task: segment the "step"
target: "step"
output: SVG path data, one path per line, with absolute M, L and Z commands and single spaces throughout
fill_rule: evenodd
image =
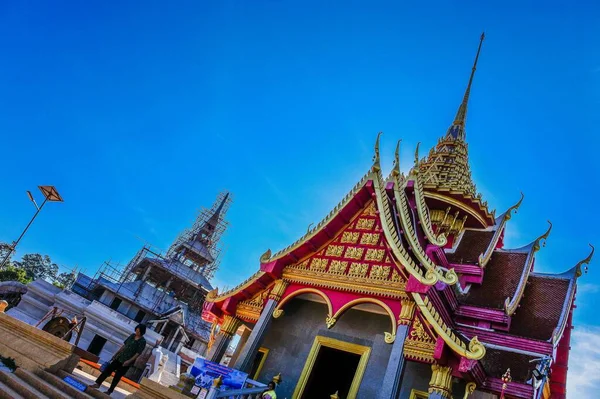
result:
M 11 388 L 2 382 L 0 382 L 0 399 L 26 399 Z
M 27 399 L 51 399 L 45 395 L 32 386 L 31 386 L 25 381 L 19 378 L 16 374 L 0 371 L 0 380 L 22 396 Z
M 36 371 L 36 375 L 53 386 L 65 393 L 70 397 L 76 399 L 93 399 L 93 396 L 91 396 L 86 393 L 80 391 L 70 385 L 57 376 L 40 369 L 41 370 Z
M 94 398 L 99 399 L 109 399 L 110 397 L 109 395 L 103 392 L 98 389 L 88 386 L 85 392 L 88 395 Z M 57 374 L 61 379 L 66 377 L 68 376 L 80 382 L 85 385 L 87 385 L 85 381 L 84 381 L 76 375 L 70 374 L 62 370 L 60 370 Z
M 72 399 L 63 390 L 57 388 L 48 382 L 37 376 L 33 373 L 29 371 L 22 368 L 18 368 L 15 373 L 20 379 L 24 381 L 28 384 L 47 396 L 52 399 Z

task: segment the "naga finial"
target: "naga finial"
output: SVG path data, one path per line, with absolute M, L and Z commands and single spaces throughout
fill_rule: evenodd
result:
M 415 167 L 418 167 L 419 161 L 419 150 L 420 142 L 418 142 L 415 151 L 415 159 L 414 161 Z
M 374 149 L 373 164 L 373 170 L 375 171 L 379 171 L 380 169 L 380 150 L 379 152 L 380 138 L 382 132 L 380 131 L 377 136 L 375 145 Z
M 591 251 L 589 255 L 584 259 L 577 263 L 577 264 L 575 268 L 576 277 L 580 277 L 584 272 L 586 275 L 588 271 L 588 266 L 592 258 L 595 251 L 595 247 L 591 244 L 587 244 L 591 247 Z M 583 269 L 583 273 L 582 272 L 582 266 L 585 265 Z
M 402 140 L 400 138 L 397 143 L 394 156 L 394 160 L 392 170 L 392 175 L 397 176 L 401 174 L 400 169 L 400 160 L 399 155 L 400 145 Z
M 504 218 L 506 222 L 507 221 L 512 217 L 512 212 L 514 211 L 515 215 L 523 201 L 524 197 L 524 195 L 522 191 L 521 193 L 521 197 L 517 203 L 509 208 L 505 214 Z
M 268 262 L 272 255 L 272 253 L 270 249 L 267 249 L 263 255 L 261 255 L 260 260 L 261 263 L 265 263 Z
M 537 252 L 540 248 L 540 244 L 543 240 L 542 246 L 544 246 L 545 248 L 546 241 L 552 229 L 552 223 L 548 220 L 549 227 L 547 231 L 545 233 L 535 240 L 534 245 L 534 252 Z

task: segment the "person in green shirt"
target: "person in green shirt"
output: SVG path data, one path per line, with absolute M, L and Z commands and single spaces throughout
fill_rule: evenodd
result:
M 109 396 L 112 393 L 124 374 L 128 371 L 129 367 L 134 363 L 138 356 L 142 353 L 146 346 L 146 341 L 143 337 L 146 331 L 146 325 L 140 324 L 135 329 L 135 333 L 129 336 L 119 350 L 115 354 L 108 365 L 91 387 L 94 388 L 99 388 L 107 377 L 111 375 L 114 371 L 115 375 L 109 388 L 106 392 Z
M 275 391 L 276 384 L 272 381 L 268 383 L 267 391 L 263 392 L 261 396 L 261 399 L 277 399 L 277 397 Z

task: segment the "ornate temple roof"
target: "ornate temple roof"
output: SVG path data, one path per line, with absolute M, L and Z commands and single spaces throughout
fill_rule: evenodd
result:
M 487 265 L 482 285 L 472 285 L 466 294 L 459 296 L 458 300 L 461 303 L 474 306 L 503 310 L 506 298 L 514 296 L 516 292 L 524 270 L 527 265 L 528 252 L 512 252 L 500 250 L 494 252 L 488 265 Z
M 478 264 L 479 256 L 487 250 L 491 243 L 495 233 L 495 230 L 474 230 L 468 229 L 463 232 L 455 252 L 447 252 L 446 256 L 449 262 L 455 264 L 470 264 L 474 265 Z
M 561 318 L 565 309 L 565 304 L 570 299 L 568 296 L 570 288 L 572 288 L 572 280 L 570 277 L 550 276 L 546 275 L 532 274 L 529 278 L 525 292 L 519 308 L 513 317 L 510 329 L 510 333 L 518 336 L 547 341 L 553 338 L 555 331 L 560 324 Z
M 476 187 L 472 179 L 468 157 L 468 145 L 466 141 L 466 120 L 468 104 L 473 81 L 482 45 L 485 35 L 482 34 L 466 90 L 453 122 L 447 131 L 446 135 L 439 139 L 435 147 L 431 149 L 427 157 L 419 162 L 416 167 L 420 171 L 425 189 L 436 193 L 438 199 L 447 196 L 445 200 L 449 203 L 456 201 L 462 202 L 475 211 L 483 227 L 493 225 L 494 219 L 487 207 L 487 203 L 482 201 L 481 195 L 477 193 Z
M 269 250 L 260 258 L 260 270 L 240 285 L 220 295 L 215 291 L 209 294 L 203 315 L 217 320 L 226 315 L 237 315 L 245 320 L 254 320 L 260 313 L 259 304 L 279 280 L 297 285 L 292 289 L 314 293 L 317 289 L 348 292 L 372 298 L 401 300 L 411 302 L 421 320 L 444 347 L 449 347 L 464 367 L 460 372 L 470 372 L 475 362 L 486 371 L 482 378 L 498 379 L 510 366 L 516 381 L 525 384 L 534 365 L 527 363 L 537 354 L 551 355 L 563 334 L 573 304 L 577 278 L 581 273 L 581 266 L 591 260 L 591 254 L 567 273 L 560 275 L 533 274 L 535 255 L 548 236 L 551 228 L 528 245 L 515 249 L 503 249 L 503 239 L 508 220 L 519 207 L 524 197 L 497 218 L 477 193 L 471 177 L 465 128 L 469 96 L 484 36 L 482 35 L 468 85 L 452 125 L 425 159 L 416 158 L 415 167 L 406 175 L 400 172 L 397 147 L 393 168 L 387 180 L 382 178 L 379 160 L 379 135 L 376 143 L 374 161 L 370 169 L 330 213 L 296 242 L 274 254 Z M 376 259 L 365 256 L 370 250 L 381 251 Z M 335 323 L 330 314 L 326 323 Z M 532 344 L 537 352 L 527 352 Z

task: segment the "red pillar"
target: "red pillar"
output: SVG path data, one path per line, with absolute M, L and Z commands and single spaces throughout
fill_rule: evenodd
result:
M 572 324 L 573 309 L 570 309 L 566 328 L 560 341 L 557 349 L 556 358 L 551 368 L 551 376 L 550 380 L 551 396 L 552 399 L 566 399 L 566 389 L 568 365 L 570 347 L 570 343 Z

